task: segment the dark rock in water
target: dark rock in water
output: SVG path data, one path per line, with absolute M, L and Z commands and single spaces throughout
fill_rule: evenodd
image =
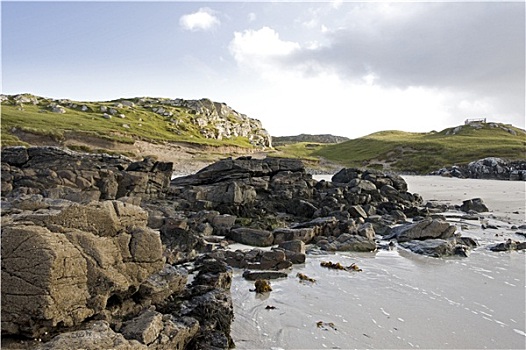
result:
M 415 253 L 437 258 L 450 256 L 454 255 L 464 257 L 468 257 L 472 249 L 479 245 L 475 239 L 468 237 L 455 236 L 445 239 L 437 238 L 439 239 L 414 240 L 403 242 L 399 242 L 402 247 L 410 250 Z
M 403 225 L 395 227 L 392 229 L 390 234 L 383 238 L 387 240 L 395 238 L 399 242 L 405 242 L 413 240 L 422 240 L 438 238 L 445 239 L 452 237 L 456 230 L 455 226 L 441 220 L 427 219 L 415 223 Z
M 212 254 L 218 258 L 223 260 L 231 267 L 255 270 L 279 270 L 291 267 L 294 264 L 288 258 L 286 251 L 280 249 L 270 250 L 270 251 L 258 249 L 254 249 L 247 252 L 239 250 L 233 251 L 214 251 Z
M 496 252 L 503 251 L 522 250 L 526 249 L 526 242 L 522 242 L 514 241 L 510 239 L 509 239 L 505 242 L 496 244 L 489 247 L 490 250 Z
M 259 279 L 263 279 L 265 280 L 282 278 L 287 277 L 287 274 L 283 272 L 273 271 L 250 271 L 248 270 L 243 273 L 243 277 L 248 280 L 255 281 Z
M 428 239 L 423 241 L 419 240 L 413 240 L 400 243 L 401 246 L 412 251 L 416 253 L 433 257 L 441 257 L 453 255 L 455 252 L 455 245 L 454 240 L 436 239 Z
M 472 199 L 463 201 L 463 203 L 460 208 L 460 210 L 461 210 L 468 213 L 471 212 L 488 212 L 489 210 L 481 198 L 476 198 Z
M 272 290 L 269 280 L 259 279 L 255 281 L 255 289 L 250 291 L 254 291 L 257 293 L 266 293 L 272 291 Z

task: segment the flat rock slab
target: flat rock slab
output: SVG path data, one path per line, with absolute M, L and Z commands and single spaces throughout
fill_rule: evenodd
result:
M 243 273 L 243 277 L 248 280 L 253 281 L 260 279 L 275 279 L 287 277 L 287 273 L 276 271 L 250 271 L 248 270 Z

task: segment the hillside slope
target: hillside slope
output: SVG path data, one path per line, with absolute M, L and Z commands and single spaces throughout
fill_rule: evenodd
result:
M 367 167 L 423 174 L 447 166 L 465 164 L 475 160 L 487 157 L 498 157 L 511 160 L 526 159 L 526 134 L 524 130 L 512 126 L 499 123 L 473 123 L 446 129 L 440 132 L 420 133 L 414 133 L 398 131 L 382 131 L 349 141 L 320 148 L 312 152 L 311 156 L 323 157 L 346 166 Z
M 250 148 L 263 148 L 271 146 L 271 138 L 259 121 L 237 112 L 225 104 L 214 102 L 208 99 L 192 100 L 157 98 L 130 98 L 99 102 L 80 102 L 62 99 L 58 100 L 40 97 L 28 94 L 19 95 L 0 95 L 2 126 L 2 146 L 31 144 L 34 136 L 45 137 L 67 146 L 67 140 L 84 139 L 88 145 L 91 139 L 105 140 L 113 143 L 132 144 L 138 140 L 150 142 L 184 142 L 212 146 L 230 146 Z
M 349 138 L 345 137 L 328 134 L 299 134 L 301 135 L 289 136 L 282 136 L 278 137 L 272 136 L 272 142 L 274 146 L 286 145 L 287 144 L 303 142 L 316 143 L 328 144 L 345 142 L 349 140 Z

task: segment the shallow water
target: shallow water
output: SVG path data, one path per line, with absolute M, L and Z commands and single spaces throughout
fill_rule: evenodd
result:
M 320 255 L 308 255 L 306 264 L 294 266 L 288 277 L 272 281 L 273 292 L 261 295 L 249 292 L 254 283 L 241 278 L 242 270 L 236 270 L 232 290 L 234 302 L 235 320 L 232 327 L 232 335 L 238 349 L 342 349 L 361 348 L 402 349 L 409 348 L 488 349 L 505 348 L 522 349 L 526 348 L 525 303 L 525 252 L 492 252 L 487 250 L 487 244 L 504 241 L 507 237 L 524 241 L 509 228 L 510 224 L 495 216 L 492 220 L 502 227 L 498 230 L 482 230 L 477 222 L 463 222 L 458 218 L 452 218 L 464 235 L 477 238 L 481 244 L 468 258 L 438 259 L 417 255 L 399 248 L 392 251 L 382 250 L 372 253 L 343 253 Z M 330 270 L 320 266 L 320 262 L 329 260 L 347 266 L 354 262 L 364 271 L 356 272 Z M 425 189 L 425 181 L 432 181 L 436 184 L 436 178 L 416 177 L 418 179 L 407 179 L 411 192 L 418 192 L 428 199 L 428 194 L 410 188 L 415 181 Z M 299 271 L 315 279 L 316 283 L 300 283 L 296 275 Z M 521 202 L 523 211 L 524 196 L 509 199 Z M 277 307 L 270 310 L 264 308 L 268 305 Z M 446 181 L 438 187 L 451 185 Z M 322 328 L 316 324 L 323 321 Z M 460 191 L 453 189 L 458 196 Z M 440 197 L 435 190 L 436 199 Z

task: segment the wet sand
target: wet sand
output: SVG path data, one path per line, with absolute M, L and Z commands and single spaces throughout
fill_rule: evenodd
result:
M 294 266 L 288 277 L 272 281 L 273 292 L 259 295 L 248 291 L 254 285 L 241 277 L 242 270 L 236 270 L 232 290 L 236 318 L 233 325 L 232 334 L 238 349 L 352 349 L 356 348 L 399 349 L 413 348 L 432 349 L 526 349 L 525 302 L 525 268 L 526 256 L 524 252 L 490 252 L 487 245 L 510 238 L 524 242 L 524 237 L 517 235 L 510 225 L 524 225 L 524 183 L 481 180 L 464 180 L 435 177 L 408 176 L 409 191 L 420 193 L 425 199 L 459 204 L 466 199 L 481 197 L 492 211 L 484 215 L 492 223 L 500 226 L 498 230 L 482 230 L 478 221 L 464 221 L 456 213 L 448 213 L 449 219 L 463 234 L 477 239 L 481 245 L 467 258 L 453 258 L 439 259 L 422 256 L 398 248 L 394 251 L 382 250 L 371 253 L 343 253 L 308 256 L 305 264 Z M 354 262 L 364 271 L 354 272 L 329 270 L 320 266 L 320 262 L 328 260 L 348 266 Z M 298 271 L 316 279 L 315 283 L 300 283 L 296 275 Z M 277 308 L 268 310 L 267 305 Z M 319 328 L 318 321 L 324 322 Z

